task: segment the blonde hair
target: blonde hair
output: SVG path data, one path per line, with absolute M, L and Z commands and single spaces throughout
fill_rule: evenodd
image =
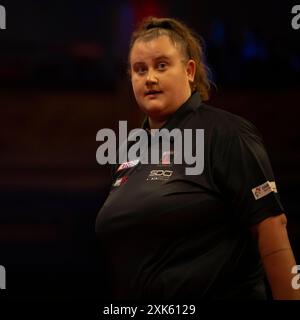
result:
M 168 36 L 174 45 L 179 44 L 181 47 L 183 54 L 187 60 L 191 59 L 195 61 L 196 69 L 194 80 L 191 84 L 191 91 L 199 91 L 202 100 L 209 100 L 210 83 L 208 75 L 210 74 L 209 68 L 205 65 L 204 60 L 205 59 L 202 45 L 201 44 L 202 41 L 197 34 L 182 22 L 173 18 L 164 18 L 148 17 L 142 21 L 134 31 L 132 35 L 129 48 L 128 63 L 129 67 L 130 65 L 130 54 L 133 46 L 136 41 L 139 40 L 149 41 L 164 35 Z M 128 69 L 130 74 L 130 67 Z

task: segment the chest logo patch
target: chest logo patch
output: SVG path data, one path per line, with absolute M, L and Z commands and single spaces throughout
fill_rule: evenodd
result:
M 172 175 L 173 174 L 173 170 L 151 170 L 147 178 L 148 182 L 149 180 L 152 181 L 157 180 L 161 181 L 165 181 L 169 180 L 169 179 Z

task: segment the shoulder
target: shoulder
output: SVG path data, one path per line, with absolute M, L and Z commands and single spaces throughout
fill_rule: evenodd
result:
M 212 131 L 218 136 L 227 138 L 241 136 L 253 136 L 257 137 L 261 139 L 262 138 L 261 134 L 254 124 L 250 121 L 241 116 L 232 113 L 223 109 L 216 107 L 203 103 L 202 102 L 196 110 L 198 116 L 198 120 L 205 124 L 205 128 L 206 127 Z

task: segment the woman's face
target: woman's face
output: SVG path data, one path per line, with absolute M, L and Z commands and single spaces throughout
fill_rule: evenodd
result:
M 130 56 L 131 78 L 134 94 L 137 102 L 142 111 L 153 120 L 158 121 L 164 121 L 182 105 L 191 95 L 191 91 L 189 81 L 193 81 L 195 72 L 195 63 L 192 59 L 185 63 L 184 58 L 179 46 L 175 46 L 168 37 L 164 35 L 149 41 L 137 40 L 132 48 Z

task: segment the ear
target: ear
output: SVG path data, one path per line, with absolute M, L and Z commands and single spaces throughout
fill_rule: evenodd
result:
M 188 60 L 186 67 L 187 77 L 188 75 L 188 80 L 191 82 L 195 81 L 194 80 L 196 69 L 196 64 L 194 60 L 190 59 L 191 60 Z

